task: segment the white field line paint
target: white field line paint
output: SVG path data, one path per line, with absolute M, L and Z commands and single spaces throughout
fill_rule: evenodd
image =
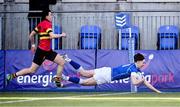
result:
M 8 101 L 0 102 L 0 104 L 14 103 L 21 102 L 25 102 L 37 100 L 47 100 L 45 99 L 38 99 L 40 98 L 36 99 L 28 99 L 31 98 L 33 97 L 28 97 L 27 99 L 25 98 L 20 99 L 15 101 Z M 92 96 L 107 96 L 111 95 L 124 94 L 130 94 L 130 92 L 125 92 L 121 93 L 117 93 L 105 94 L 98 94 L 84 95 L 79 95 L 71 96 L 72 98 L 75 97 L 79 97 Z M 4 99 L 10 99 L 8 98 L 13 99 L 18 99 L 16 98 L 8 97 L 4 97 Z M 66 96 L 64 97 L 60 97 L 62 98 L 66 98 Z M 3 99 L 1 96 L 0 100 L 2 98 Z M 25 99 L 27 100 L 22 100 Z
M 0 104 L 5 104 L 12 103 L 23 102 L 34 101 L 34 99 L 27 99 L 25 100 L 20 100 L 12 101 L 8 101 L 0 102 Z
M 107 93 L 101 94 L 97 94 L 83 95 L 75 95 L 70 97 L 85 97 L 88 96 L 86 97 L 90 96 L 92 97 L 93 96 L 106 96 L 117 95 L 130 94 L 133 92 L 124 92 L 122 93 L 111 93 L 105 94 Z
M 46 97 L 1 97 L 0 99 L 8 99 L 13 100 L 11 99 L 24 100 L 180 100 L 180 98 L 168 97 L 170 98 L 155 97 L 91 97 L 93 98 L 89 97 L 52 97 L 54 98 Z

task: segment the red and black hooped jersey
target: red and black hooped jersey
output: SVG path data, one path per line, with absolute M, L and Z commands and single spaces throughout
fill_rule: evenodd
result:
M 46 20 L 44 20 L 37 25 L 34 30 L 36 32 L 37 32 L 40 39 L 38 46 L 40 49 L 47 51 L 51 50 L 51 41 L 49 33 L 52 32 L 52 23 L 48 20 L 44 19 Z

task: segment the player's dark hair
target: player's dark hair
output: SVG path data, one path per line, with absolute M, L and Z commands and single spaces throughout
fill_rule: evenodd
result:
M 134 55 L 134 62 L 141 61 L 145 59 L 143 55 L 139 53 L 138 53 Z
M 42 12 L 42 16 L 41 17 L 43 21 L 46 17 L 47 16 L 49 15 L 49 12 L 51 12 L 50 9 L 44 9 Z

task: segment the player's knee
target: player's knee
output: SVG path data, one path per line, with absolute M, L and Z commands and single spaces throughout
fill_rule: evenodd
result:
M 79 76 L 85 76 L 84 72 L 81 71 L 77 72 L 81 75 Z
M 87 77 L 88 78 L 93 77 L 94 74 L 90 72 L 83 71 L 79 71 L 80 76 Z
M 64 60 L 59 64 L 62 66 L 64 66 L 65 62 Z
M 61 57 L 59 57 L 58 62 L 59 65 L 63 66 L 65 64 L 65 60 Z
M 81 84 L 81 85 L 88 86 L 89 84 L 89 82 L 87 81 L 83 81 Z
M 89 78 L 90 77 L 91 77 L 89 74 L 85 73 L 80 71 L 80 73 L 79 71 L 80 76 Z
M 58 63 L 58 67 L 59 66 L 63 67 L 64 65 L 64 63 Z
M 92 85 L 93 84 L 89 81 L 83 81 L 81 85 L 88 86 Z
M 65 62 L 66 61 L 62 60 L 58 62 L 59 67 L 60 66 L 64 66 Z

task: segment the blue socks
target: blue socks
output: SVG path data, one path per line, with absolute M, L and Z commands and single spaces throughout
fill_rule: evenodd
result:
M 78 84 L 84 83 L 83 82 L 83 80 L 78 77 L 68 77 L 68 81 Z M 80 70 L 84 70 L 83 69 L 81 65 L 77 63 L 72 60 L 69 62 L 78 73 Z M 67 78 L 66 77 L 66 79 L 67 79 Z
M 71 60 L 69 63 L 77 70 L 81 67 L 81 65 Z
M 76 77 L 69 77 L 69 81 L 74 83 L 79 84 L 80 80 L 80 78 Z

